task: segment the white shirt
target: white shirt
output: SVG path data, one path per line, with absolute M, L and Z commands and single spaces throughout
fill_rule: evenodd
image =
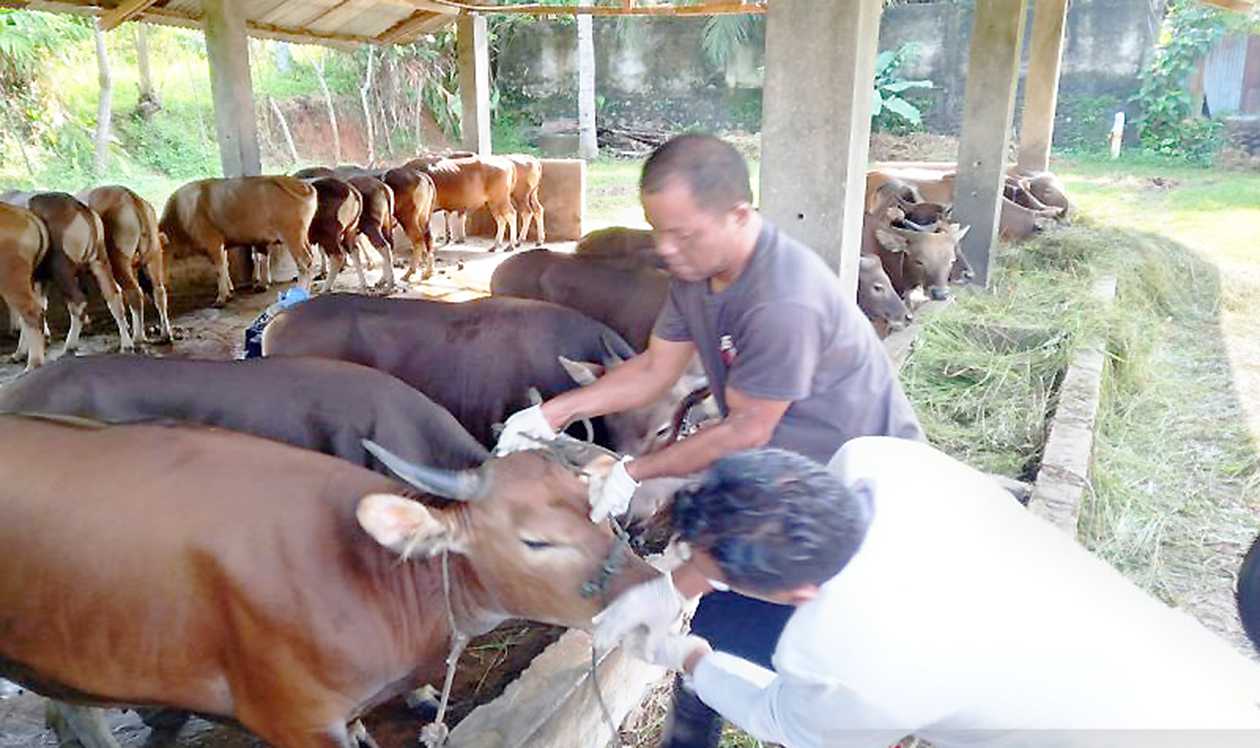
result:
M 791 617 L 773 655 L 777 674 L 721 652 L 703 657 L 692 679 L 700 698 L 755 737 L 794 748 L 888 747 L 912 733 L 940 748 L 959 746 L 1097 747 L 1141 744 L 1142 748 L 1260 746 L 1260 668 L 1186 615 L 1152 598 L 1058 530 L 1018 505 L 1008 493 L 977 471 L 924 444 L 884 437 L 864 437 L 848 442 L 828 465 L 851 490 L 868 493 L 875 511 L 867 537 L 850 563 Z M 1212 735 L 1186 733 L 1214 729 Z

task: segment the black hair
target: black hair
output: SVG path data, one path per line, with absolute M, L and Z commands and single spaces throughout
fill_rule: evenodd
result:
M 673 178 L 679 178 L 688 186 L 696 203 L 703 209 L 715 213 L 722 213 L 735 207 L 742 202 L 751 204 L 753 200 L 749 170 L 744 158 L 733 146 L 715 136 L 697 133 L 677 136 L 664 143 L 653 152 L 644 165 L 640 181 L 640 192 L 647 194 L 659 192 Z
M 874 511 L 868 496 L 848 489 L 838 477 L 819 464 L 803 456 L 785 450 L 768 448 L 737 453 L 716 461 L 697 483 L 678 492 L 672 506 L 673 527 L 683 541 L 710 554 L 731 586 L 761 593 L 782 592 L 808 584 L 820 585 L 840 572 L 856 553 L 865 536 Z

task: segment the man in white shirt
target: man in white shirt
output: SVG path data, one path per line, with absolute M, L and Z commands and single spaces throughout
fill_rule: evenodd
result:
M 825 469 L 805 458 L 780 450 L 757 450 L 723 458 L 695 486 L 678 493 L 673 510 L 675 530 L 692 551 L 690 561 L 669 575 L 627 591 L 596 618 L 596 644 L 606 647 L 625 638 L 638 656 L 684 673 L 701 700 L 757 738 L 792 748 L 886 747 L 913 733 L 940 748 L 959 746 L 1086 747 L 1119 746 L 1260 746 L 1260 669 L 1186 615 L 1156 601 L 1067 537 L 1011 500 L 1010 495 L 979 472 L 920 442 L 865 436 L 846 443 Z M 710 648 L 702 638 L 675 633 L 685 598 L 704 593 L 715 584 L 763 599 L 796 606 L 773 655 L 775 672 Z

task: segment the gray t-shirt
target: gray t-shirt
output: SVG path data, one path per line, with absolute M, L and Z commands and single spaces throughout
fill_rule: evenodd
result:
M 718 293 L 711 292 L 708 281 L 685 282 L 675 279 L 652 334 L 669 341 L 695 343 L 722 413 L 727 415 L 726 386 L 758 399 L 792 401 L 770 440 L 770 446 L 793 450 L 825 464 L 846 441 L 861 436 L 887 436 L 924 440 L 923 432 L 894 372 L 885 349 L 851 294 L 845 293 L 836 274 L 815 253 L 765 220 L 753 254 L 735 283 Z

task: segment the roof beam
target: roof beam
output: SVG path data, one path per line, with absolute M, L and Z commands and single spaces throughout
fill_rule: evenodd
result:
M 766 8 L 765 1 L 759 2 L 721 1 L 682 6 L 676 5 L 646 6 L 596 6 L 592 5 L 562 6 L 547 5 L 539 3 L 528 3 L 512 5 L 486 5 L 454 0 L 412 0 L 417 3 L 424 2 L 438 5 L 451 11 L 464 13 L 517 14 L 544 16 L 584 15 L 603 16 L 706 16 L 736 14 L 763 14 Z
M 440 26 L 450 22 L 450 16 L 429 11 L 419 10 L 378 35 L 373 41 L 383 45 L 401 43 L 431 30 L 436 26 Z
M 1230 11 L 1245 13 L 1252 11 L 1255 6 L 1254 0 L 1200 0 L 1200 2 Z
M 155 4 L 158 0 L 125 0 L 115 8 L 106 12 L 99 16 L 99 24 L 102 31 L 110 31 L 125 22 L 135 18 L 148 8 Z

